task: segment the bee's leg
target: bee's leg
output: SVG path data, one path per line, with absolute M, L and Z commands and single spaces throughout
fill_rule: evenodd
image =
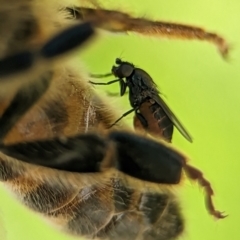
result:
M 181 161 L 183 161 L 185 157 L 173 149 L 160 142 L 138 135 L 128 133 L 124 132 L 114 131 L 109 134 L 109 138 L 116 143 L 117 148 L 118 164 L 116 167 L 119 170 L 129 175 L 142 180 L 158 183 L 165 184 L 177 184 L 181 181 L 182 165 Z
M 110 126 L 109 128 L 113 127 L 115 125 L 122 119 L 128 115 L 136 110 L 135 108 L 132 109 L 126 112 L 118 119 L 111 125 Z
M 94 172 L 99 172 L 103 163 L 107 168 L 107 163 L 111 164 L 108 158 L 108 154 L 112 155 L 111 154 L 111 150 L 110 143 L 104 138 L 95 134 L 84 134 L 72 137 L 68 137 L 56 138 L 49 140 L 42 140 L 31 142 L 21 143 L 6 145 L 0 144 L 0 151 L 4 154 L 19 160 L 25 162 L 38 165 L 65 171 L 85 173 Z M 110 160 L 115 160 L 112 156 Z
M 56 138 L 49 140 L 41 140 L 32 142 L 4 145 L 0 144 L 0 151 L 6 155 L 25 162 L 51 168 L 73 172 L 97 172 L 102 171 L 107 168 L 113 167 L 131 176 L 144 180 L 157 183 L 178 184 L 181 178 L 183 156 L 172 149 L 161 143 L 144 137 L 126 132 L 114 131 L 106 136 L 102 136 L 95 134 L 84 134 L 72 137 Z
M 131 32 L 135 32 L 144 35 L 159 37 L 175 38 L 182 39 L 192 39 L 209 42 L 215 44 L 218 48 L 223 57 L 226 57 L 228 53 L 229 47 L 225 39 L 217 34 L 210 32 L 198 27 L 160 21 L 153 21 L 149 19 L 143 18 L 135 18 L 125 13 L 118 11 L 101 9 L 99 8 L 94 9 L 81 7 L 82 8 L 76 9 L 79 13 L 77 18 L 92 22 L 95 26 L 111 32 L 120 32 L 124 33 Z
M 183 168 L 190 179 L 197 181 L 206 190 L 206 205 L 209 213 L 218 218 L 225 218 L 223 214 L 215 209 L 212 200 L 213 191 L 209 182 L 204 178 L 202 173 L 197 169 L 186 164 L 185 160 L 185 156 L 179 153 L 165 144 L 136 135 L 125 132 L 112 131 L 107 138 L 91 134 L 80 135 L 70 138 L 56 138 L 52 140 L 29 142 L 10 145 L 6 146 L 2 144 L 0 146 L 0 151 L 7 155 L 29 163 L 66 171 L 83 173 L 81 172 L 100 172 L 107 168 L 114 167 L 124 173 L 139 179 L 152 182 L 164 184 L 179 184 L 181 177 Z M 112 147 L 114 142 L 115 148 Z
M 196 181 L 198 182 L 200 186 L 204 188 L 206 196 L 206 206 L 210 214 L 216 217 L 217 218 L 225 218 L 226 216 L 222 212 L 215 210 L 214 203 L 213 205 L 212 197 L 214 194 L 213 190 L 210 183 L 207 179 L 204 178 L 203 173 L 199 170 L 191 166 L 186 164 L 184 160 L 184 168 L 187 175 L 191 180 Z
M 17 122 L 38 100 L 41 96 L 45 93 L 49 86 L 52 78 L 52 73 L 50 72 L 46 72 L 46 73 L 41 76 L 40 76 L 38 80 L 29 84 L 25 85 L 19 89 L 8 107 L 0 118 L 0 142 L 2 142 L 7 134 Z
M 1 82 L 8 81 L 12 81 L 12 79 L 5 79 L 5 77 L 11 77 L 12 75 L 16 75 L 29 69 L 34 65 L 38 65 L 38 58 L 40 58 L 40 64 L 42 64 L 42 58 L 49 60 L 50 59 L 66 53 L 80 46 L 94 34 L 94 31 L 89 22 L 83 24 L 74 26 L 67 29 L 62 32 L 51 39 L 44 45 L 40 49 L 36 50 L 28 50 L 21 52 L 17 53 L 14 55 L 5 57 L 4 59 L 0 59 L 0 72 Z
M 4 78 L 12 74 L 17 74 L 30 68 L 31 68 L 34 62 L 34 56 L 32 52 L 30 51 L 24 51 L 8 57 L 7 57 L 3 59 L 0 59 L 0 70 L 1 82 L 6 81 Z
M 49 41 L 41 48 L 40 52 L 43 57 L 47 59 L 61 55 L 66 53 L 76 48 L 81 46 L 84 43 L 91 37 L 94 35 L 94 30 L 89 22 L 85 22 L 85 23 L 79 25 L 73 26 L 63 31 L 59 34 L 58 34 Z
M 213 190 L 209 181 L 205 179 L 201 171 L 193 167 L 186 164 L 185 156 L 164 144 L 145 138 L 139 137 L 139 136 L 121 132 L 112 132 L 110 135 L 110 139 L 117 143 L 118 156 L 117 169 L 132 176 L 144 180 L 164 184 L 178 184 L 180 181 L 183 168 L 190 179 L 198 182 L 200 186 L 205 189 L 206 199 L 206 205 L 208 212 L 217 218 L 222 218 L 227 217 L 221 212 L 215 210 L 212 200 Z

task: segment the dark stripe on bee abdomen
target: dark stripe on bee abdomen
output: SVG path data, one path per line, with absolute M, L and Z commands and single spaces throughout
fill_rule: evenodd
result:
M 172 195 L 168 196 L 167 194 L 163 193 L 143 193 L 142 195 L 135 189 L 134 193 L 138 193 L 139 198 L 132 198 L 128 209 L 114 216 L 105 228 L 98 232 L 96 236 L 102 239 L 119 240 L 157 240 L 155 239 L 167 240 L 172 239 L 180 234 L 183 230 L 183 220 L 177 204 L 174 200 Z
M 32 209 L 38 212 L 50 215 L 52 215 L 52 212 L 58 211 L 56 209 L 62 208 L 65 205 L 72 201 L 72 199 L 76 196 L 77 192 L 75 188 L 69 188 L 71 187 L 65 188 L 56 182 L 49 184 L 47 182 L 43 183 L 40 183 L 33 189 L 26 194 L 24 198 L 24 202 Z
M 169 199 L 168 200 L 168 195 L 164 194 L 160 195 L 161 194 L 148 193 L 146 193 L 142 195 L 139 208 L 144 214 L 147 219 L 148 219 L 149 223 L 154 224 L 156 223 L 159 217 L 162 213 L 166 207 L 168 203 Z M 153 212 L 153 208 L 154 205 L 154 210 Z
M 4 159 L 0 157 L 0 181 L 4 181 L 3 182 L 12 180 L 19 177 L 20 175 L 20 173 L 16 171 L 14 171 L 14 170 L 9 163 L 10 162 L 5 161 Z
M 118 214 L 114 216 L 113 217 L 107 226 L 103 229 L 97 234 L 97 237 L 101 239 L 118 240 L 123 240 L 121 239 L 128 240 L 143 240 L 141 236 L 142 232 L 143 234 L 144 225 L 146 225 L 142 222 L 141 213 L 131 210 L 133 211 L 126 211 L 121 214 Z
M 134 194 L 134 190 L 132 190 L 125 185 L 123 183 L 120 179 L 117 179 L 113 178 L 112 180 L 113 194 L 113 198 L 115 210 L 116 214 L 117 213 L 125 211 L 129 209 L 131 204 L 132 204 L 132 198 Z
M 114 207 L 112 199 L 112 187 L 107 185 L 101 187 L 100 186 L 91 188 L 91 192 L 84 197 L 82 197 L 75 200 L 79 200 L 73 204 L 69 205 L 68 213 L 71 212 L 73 213 L 73 217 L 68 223 L 68 230 L 75 234 L 80 235 L 91 236 L 91 237 L 95 236 L 100 229 L 104 229 L 105 227 L 112 218 L 114 214 Z
M 166 240 L 173 239 L 179 235 L 183 230 L 184 226 L 184 222 L 179 209 L 177 202 L 175 202 L 173 196 L 167 194 L 161 193 L 163 194 L 157 193 L 144 193 L 141 198 L 140 209 L 144 214 L 144 216 L 151 226 L 145 233 L 144 231 L 143 239 L 155 240 L 156 239 Z

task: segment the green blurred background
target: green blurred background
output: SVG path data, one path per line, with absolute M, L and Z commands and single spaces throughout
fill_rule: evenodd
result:
M 229 62 L 224 61 L 218 53 L 217 49 L 211 44 L 203 42 L 147 38 L 137 35 L 126 36 L 122 35 L 112 35 L 108 34 L 99 38 L 81 54 L 87 68 L 93 73 L 105 73 L 110 71 L 116 57 L 120 57 L 135 64 L 144 69 L 153 77 L 162 93 L 166 96 L 165 100 L 194 137 L 194 143 L 190 144 L 175 130 L 173 144 L 188 154 L 191 158 L 191 164 L 200 168 L 211 182 L 215 191 L 214 201 L 217 209 L 225 211 L 230 216 L 223 220 L 215 221 L 206 211 L 202 191 L 187 180 L 182 183 L 177 193 L 181 201 L 187 224 L 186 233 L 179 238 L 186 240 L 209 240 L 213 239 L 224 240 L 240 240 L 240 232 L 239 222 L 240 214 L 240 173 L 240 145 L 240 98 L 239 94 L 240 84 L 240 1 L 214 0 L 210 1 L 206 0 L 197 1 L 183 0 L 151 0 L 147 1 L 133 0 L 122 0 L 118 1 L 104 1 L 103 6 L 136 14 L 138 16 L 144 16 L 167 21 L 183 23 L 199 26 L 222 35 L 228 40 L 232 47 Z M 15 202 L 1 186 L 0 193 L 0 238 L 9 240 L 50 239 L 66 240 L 71 238 L 63 236 L 53 229 L 32 213 L 27 212 L 25 208 Z M 113 99 L 114 106 L 123 111 L 130 109 L 128 99 L 127 97 Z M 98 87 L 113 92 L 118 92 L 118 83 L 116 86 Z M 126 119 L 131 125 L 132 115 Z

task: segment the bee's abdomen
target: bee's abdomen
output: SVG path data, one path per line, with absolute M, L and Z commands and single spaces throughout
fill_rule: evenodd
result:
M 129 187 L 125 180 L 109 175 L 102 174 L 91 176 L 79 174 L 75 174 L 38 167 L 29 168 L 29 164 L 17 163 L 12 164 L 12 160 L 2 160 L 0 162 L 0 171 L 1 181 L 16 195 L 19 200 L 31 209 L 39 213 L 62 229 L 62 231 L 69 233 L 76 236 L 85 236 L 91 238 L 118 240 L 122 239 L 131 240 L 166 240 L 171 239 L 179 235 L 183 229 L 183 220 L 176 201 L 173 195 L 169 192 L 145 192 L 135 187 Z
M 123 184 L 123 182 L 119 179 L 115 179 L 114 190 L 114 200 L 115 214 L 106 227 L 99 232 L 98 237 L 105 239 L 120 240 L 120 239 L 135 240 L 154 240 L 158 239 L 163 240 L 167 240 L 177 237 L 183 230 L 183 221 L 177 204 L 174 200 L 174 197 L 170 194 L 161 192 L 141 192 L 136 189 L 131 189 Z M 119 211 L 119 205 L 122 205 L 122 211 Z

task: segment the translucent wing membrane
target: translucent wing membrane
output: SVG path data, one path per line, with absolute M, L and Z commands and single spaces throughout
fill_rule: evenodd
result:
M 181 122 L 178 119 L 172 111 L 167 105 L 164 101 L 160 96 L 158 96 L 154 98 L 164 111 L 173 123 L 174 125 L 179 131 L 189 142 L 193 142 L 193 139 Z

